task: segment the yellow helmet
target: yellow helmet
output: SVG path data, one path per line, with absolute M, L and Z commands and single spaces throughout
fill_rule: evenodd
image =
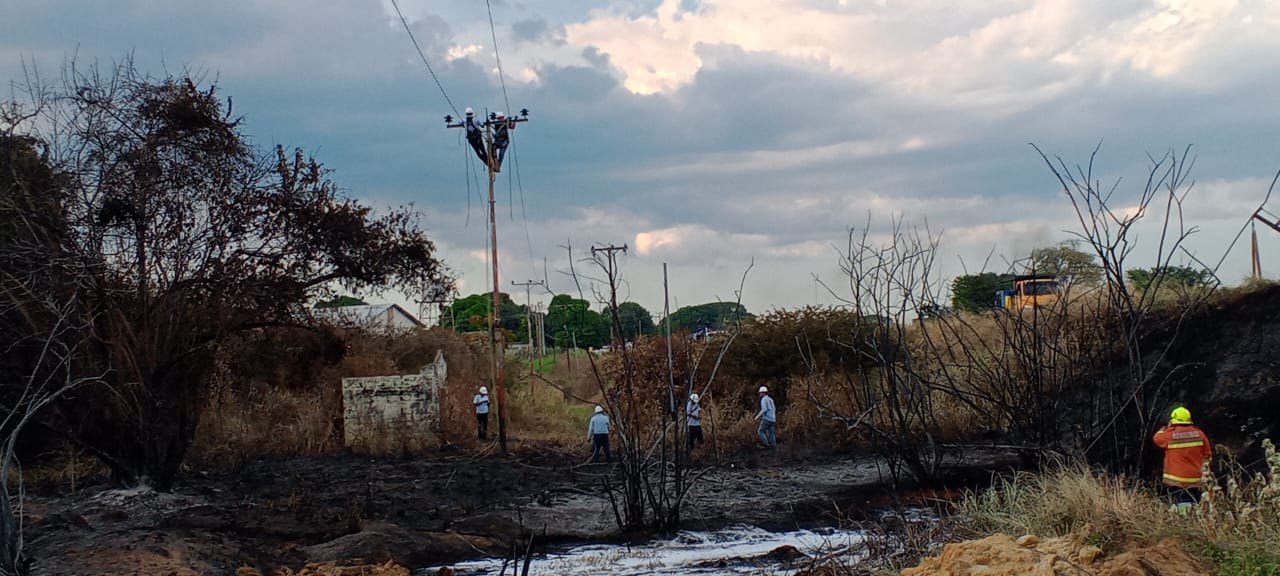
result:
M 1180 406 L 1173 409 L 1170 416 L 1170 424 L 1186 424 L 1191 423 L 1191 413 L 1187 408 Z

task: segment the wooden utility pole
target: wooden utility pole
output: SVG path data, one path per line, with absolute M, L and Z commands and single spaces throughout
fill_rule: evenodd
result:
M 490 334 L 493 369 L 492 383 L 497 395 L 498 427 L 498 437 L 501 450 L 505 453 L 507 449 L 506 424 L 506 393 L 502 375 L 503 348 L 498 327 L 501 313 L 497 234 L 496 229 L 496 210 L 494 188 L 497 173 L 500 169 L 495 154 L 498 150 L 493 144 L 495 129 L 501 126 L 508 130 L 513 129 L 517 122 L 528 122 L 528 109 L 522 109 L 520 117 L 500 118 L 491 113 L 488 119 L 479 124 L 483 129 L 483 136 L 487 159 L 489 220 L 493 283 L 492 288 L 492 306 L 490 322 Z M 475 129 L 464 122 L 454 123 L 451 114 L 444 117 L 447 128 Z
M 1251 276 L 1256 279 L 1262 277 L 1260 258 L 1257 240 L 1256 225 L 1251 235 Z M 1272 214 L 1260 206 L 1252 216 L 1252 219 L 1263 223 L 1274 230 L 1280 233 L 1280 218 Z
M 625 254 L 627 250 L 627 245 L 617 246 L 611 244 L 603 247 L 592 247 L 591 252 L 594 257 L 599 252 L 605 252 L 607 261 L 607 277 L 610 283 L 610 310 L 611 346 L 614 351 L 618 351 L 621 338 L 621 327 L 617 326 L 616 273 L 615 252 L 620 251 Z

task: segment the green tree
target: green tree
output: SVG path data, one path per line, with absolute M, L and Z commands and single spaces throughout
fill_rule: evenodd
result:
M 991 308 L 996 298 L 996 292 L 1001 289 L 1009 287 L 1012 282 L 1012 275 L 1000 275 L 989 272 L 983 273 L 958 276 L 952 281 L 951 290 L 951 305 L 954 309 L 972 312 Z
M 591 309 L 588 301 L 563 294 L 553 296 L 545 322 L 545 330 L 548 344 L 562 348 L 574 347 L 583 348 L 597 348 L 607 344 L 610 336 L 608 319 L 603 315 Z
M 1167 266 L 1148 269 L 1130 269 L 1126 275 L 1135 288 L 1140 291 L 1145 291 L 1153 287 L 1163 287 L 1181 289 L 1207 286 L 1213 283 L 1214 277 L 1212 271 L 1184 266 Z
M 1075 240 L 1061 242 L 1057 246 L 1037 248 L 1032 251 L 1032 259 L 1028 273 L 1054 275 L 1068 285 L 1098 286 L 1102 279 L 1102 270 L 1096 261 L 1096 255 L 1078 249 L 1079 242 Z
M 318 301 L 315 305 L 315 308 L 320 309 L 353 306 L 367 305 L 368 303 L 356 297 L 347 295 L 340 295 L 331 299 Z
M 653 318 L 649 311 L 639 304 L 634 302 L 625 302 L 618 305 L 618 317 L 623 339 L 627 341 L 634 341 L 638 336 L 652 334 L 655 328 Z
M 217 368 L 217 354 L 234 338 L 266 327 L 298 324 L 306 303 L 332 296 L 333 287 L 391 289 L 432 300 L 452 290 L 453 281 L 412 211 L 388 209 L 378 216 L 372 208 L 341 194 L 321 165 L 301 152 L 265 154 L 254 148 L 217 90 L 186 77 L 150 78 L 126 62 L 107 72 L 66 70 L 63 87 L 36 108 L 44 115 L 24 125 L 38 131 L 57 125 L 58 130 L 28 135 L 48 145 L 50 167 L 66 181 L 67 192 L 49 214 L 67 214 L 57 251 L 75 264 L 78 311 L 87 317 L 89 344 L 77 350 L 76 371 L 102 375 L 105 385 L 83 387 L 57 405 L 55 426 L 70 433 L 111 468 L 115 477 L 128 486 L 146 480 L 159 489 L 169 489 L 189 448 Z
M 453 327 L 459 332 L 467 332 L 488 331 L 492 307 L 492 293 L 474 294 L 455 300 L 451 306 L 452 310 L 443 314 L 440 321 L 442 326 Z M 521 340 L 526 339 L 525 321 L 526 307 L 515 303 L 507 293 L 499 292 L 500 318 L 498 327 L 503 330 L 506 337 Z M 456 326 L 452 325 L 456 320 Z
M 672 332 L 695 332 L 702 329 L 717 330 L 723 330 L 732 324 L 751 318 L 746 308 L 740 304 L 729 302 L 713 302 L 702 304 L 682 307 L 670 315 L 671 326 Z

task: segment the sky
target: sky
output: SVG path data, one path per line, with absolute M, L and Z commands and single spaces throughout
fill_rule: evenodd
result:
M 851 295 L 839 262 L 852 234 L 883 240 L 896 220 L 939 238 L 934 281 L 983 270 L 1003 272 L 1037 247 L 1053 245 L 1081 231 L 1069 200 L 1031 143 L 1070 166 L 1087 163 L 1096 147 L 1092 173 L 1119 210 L 1136 205 L 1153 160 L 1191 147 L 1190 185 L 1180 212 L 1191 235 L 1174 263 L 1223 262 L 1218 274 L 1228 285 L 1240 282 L 1249 272 L 1248 234 L 1226 251 L 1265 196 L 1280 163 L 1280 74 L 1280 0 L 491 0 L 396 0 L 427 64 L 417 52 L 391 0 L 226 0 L 200 3 L 165 0 L 0 0 L 0 79 L 8 85 L 31 71 L 56 80 L 67 62 L 108 65 L 131 54 L 137 67 L 154 75 L 196 73 L 231 98 L 249 136 L 260 146 L 302 147 L 323 162 L 344 192 L 380 207 L 412 205 L 458 279 L 462 295 L 490 290 L 485 178 L 458 130 L 445 128 L 444 116 L 471 106 L 479 111 L 528 111 L 495 184 L 501 288 L 523 304 L 526 293 L 510 282 L 546 281 L 531 297 L 545 304 L 553 292 L 590 295 L 600 271 L 584 259 L 592 246 L 627 245 L 618 259 L 623 283 L 619 296 L 661 315 L 665 263 L 671 309 L 686 305 L 739 299 L 751 311 L 835 304 Z M 1132 267 L 1154 262 L 1162 211 L 1153 210 L 1134 229 Z M 1258 227 L 1263 271 L 1274 279 L 1280 267 L 1280 232 Z M 396 294 L 369 294 L 366 299 L 418 307 Z

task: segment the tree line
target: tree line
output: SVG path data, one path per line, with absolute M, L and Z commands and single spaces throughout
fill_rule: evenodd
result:
M 1098 264 L 1095 254 L 1082 250 L 1080 241 L 1069 240 L 1054 246 L 1037 248 L 1032 251 L 1029 259 L 1014 266 L 1020 274 L 1037 274 L 1054 276 L 1069 287 L 1091 289 L 1103 285 L 1103 267 Z M 958 311 L 975 312 L 996 307 L 996 292 L 1014 287 L 1015 273 L 981 272 L 957 276 L 951 283 L 951 308 Z M 1181 291 L 1209 286 L 1215 280 L 1212 274 L 1201 268 L 1164 263 L 1150 268 L 1132 268 L 1124 271 L 1129 283 L 1138 291 L 1162 288 Z
M 615 331 L 607 305 L 596 311 L 588 300 L 557 293 L 549 304 L 544 323 L 545 345 L 561 348 L 598 348 L 608 345 Z M 745 307 L 738 303 L 713 302 L 682 307 L 670 315 L 672 333 L 693 333 L 701 331 L 720 331 L 736 322 L 751 318 Z M 492 314 L 492 293 L 479 293 L 455 300 L 443 309 L 439 325 L 463 332 L 487 331 Z M 655 322 L 652 313 L 636 302 L 623 302 L 618 305 L 616 330 L 623 341 L 630 342 L 641 336 L 650 336 L 665 330 L 665 318 Z M 507 293 L 499 292 L 500 303 L 497 326 L 509 342 L 528 342 L 530 311 L 528 306 L 515 303 Z

